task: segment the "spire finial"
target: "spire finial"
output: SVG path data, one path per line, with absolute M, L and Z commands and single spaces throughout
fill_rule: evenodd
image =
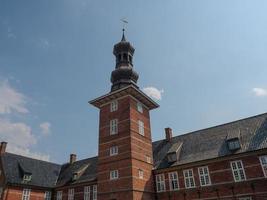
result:
M 124 18 L 122 19 L 121 20 L 123 24 L 123 30 L 122 28 L 123 33 L 121 41 L 126 41 L 125 34 L 124 35 L 125 31 L 125 27 L 127 23 L 128 25 L 128 21 Z

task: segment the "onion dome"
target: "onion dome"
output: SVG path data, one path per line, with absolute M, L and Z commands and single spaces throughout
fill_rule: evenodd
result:
M 135 50 L 133 46 L 126 40 L 124 32 L 124 28 L 122 38 L 120 42 L 114 45 L 113 52 L 116 58 L 116 65 L 115 70 L 112 71 L 111 76 L 111 82 L 112 84 L 111 91 L 114 91 L 122 88 L 129 85 L 133 85 L 137 88 L 136 82 L 137 84 L 138 77 L 138 73 L 133 70 L 133 55 Z

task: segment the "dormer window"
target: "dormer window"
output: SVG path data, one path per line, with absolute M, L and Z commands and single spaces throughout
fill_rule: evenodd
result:
M 76 181 L 78 178 L 78 173 L 73 173 L 72 181 Z
M 227 141 L 228 148 L 230 151 L 234 151 L 240 149 L 240 143 L 239 138 L 235 138 Z
M 169 163 L 171 163 L 177 161 L 177 156 L 176 152 L 171 152 L 173 153 L 168 153 L 167 158 Z
M 175 162 L 179 160 L 180 153 L 182 148 L 182 142 L 175 142 L 175 144 L 174 142 L 168 151 L 167 154 L 167 159 L 169 163 L 171 163 Z
M 30 175 L 32 174 L 24 174 L 23 179 L 24 182 L 28 182 L 31 181 L 32 176 Z

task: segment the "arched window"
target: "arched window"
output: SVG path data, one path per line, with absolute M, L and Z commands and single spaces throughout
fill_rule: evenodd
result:
M 126 61 L 128 60 L 127 55 L 125 52 L 123 55 L 123 60 Z

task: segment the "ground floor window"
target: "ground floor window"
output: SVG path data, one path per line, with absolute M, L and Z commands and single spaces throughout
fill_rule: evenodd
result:
M 22 200 L 29 200 L 30 198 L 30 194 L 31 190 L 29 189 L 23 189 Z

